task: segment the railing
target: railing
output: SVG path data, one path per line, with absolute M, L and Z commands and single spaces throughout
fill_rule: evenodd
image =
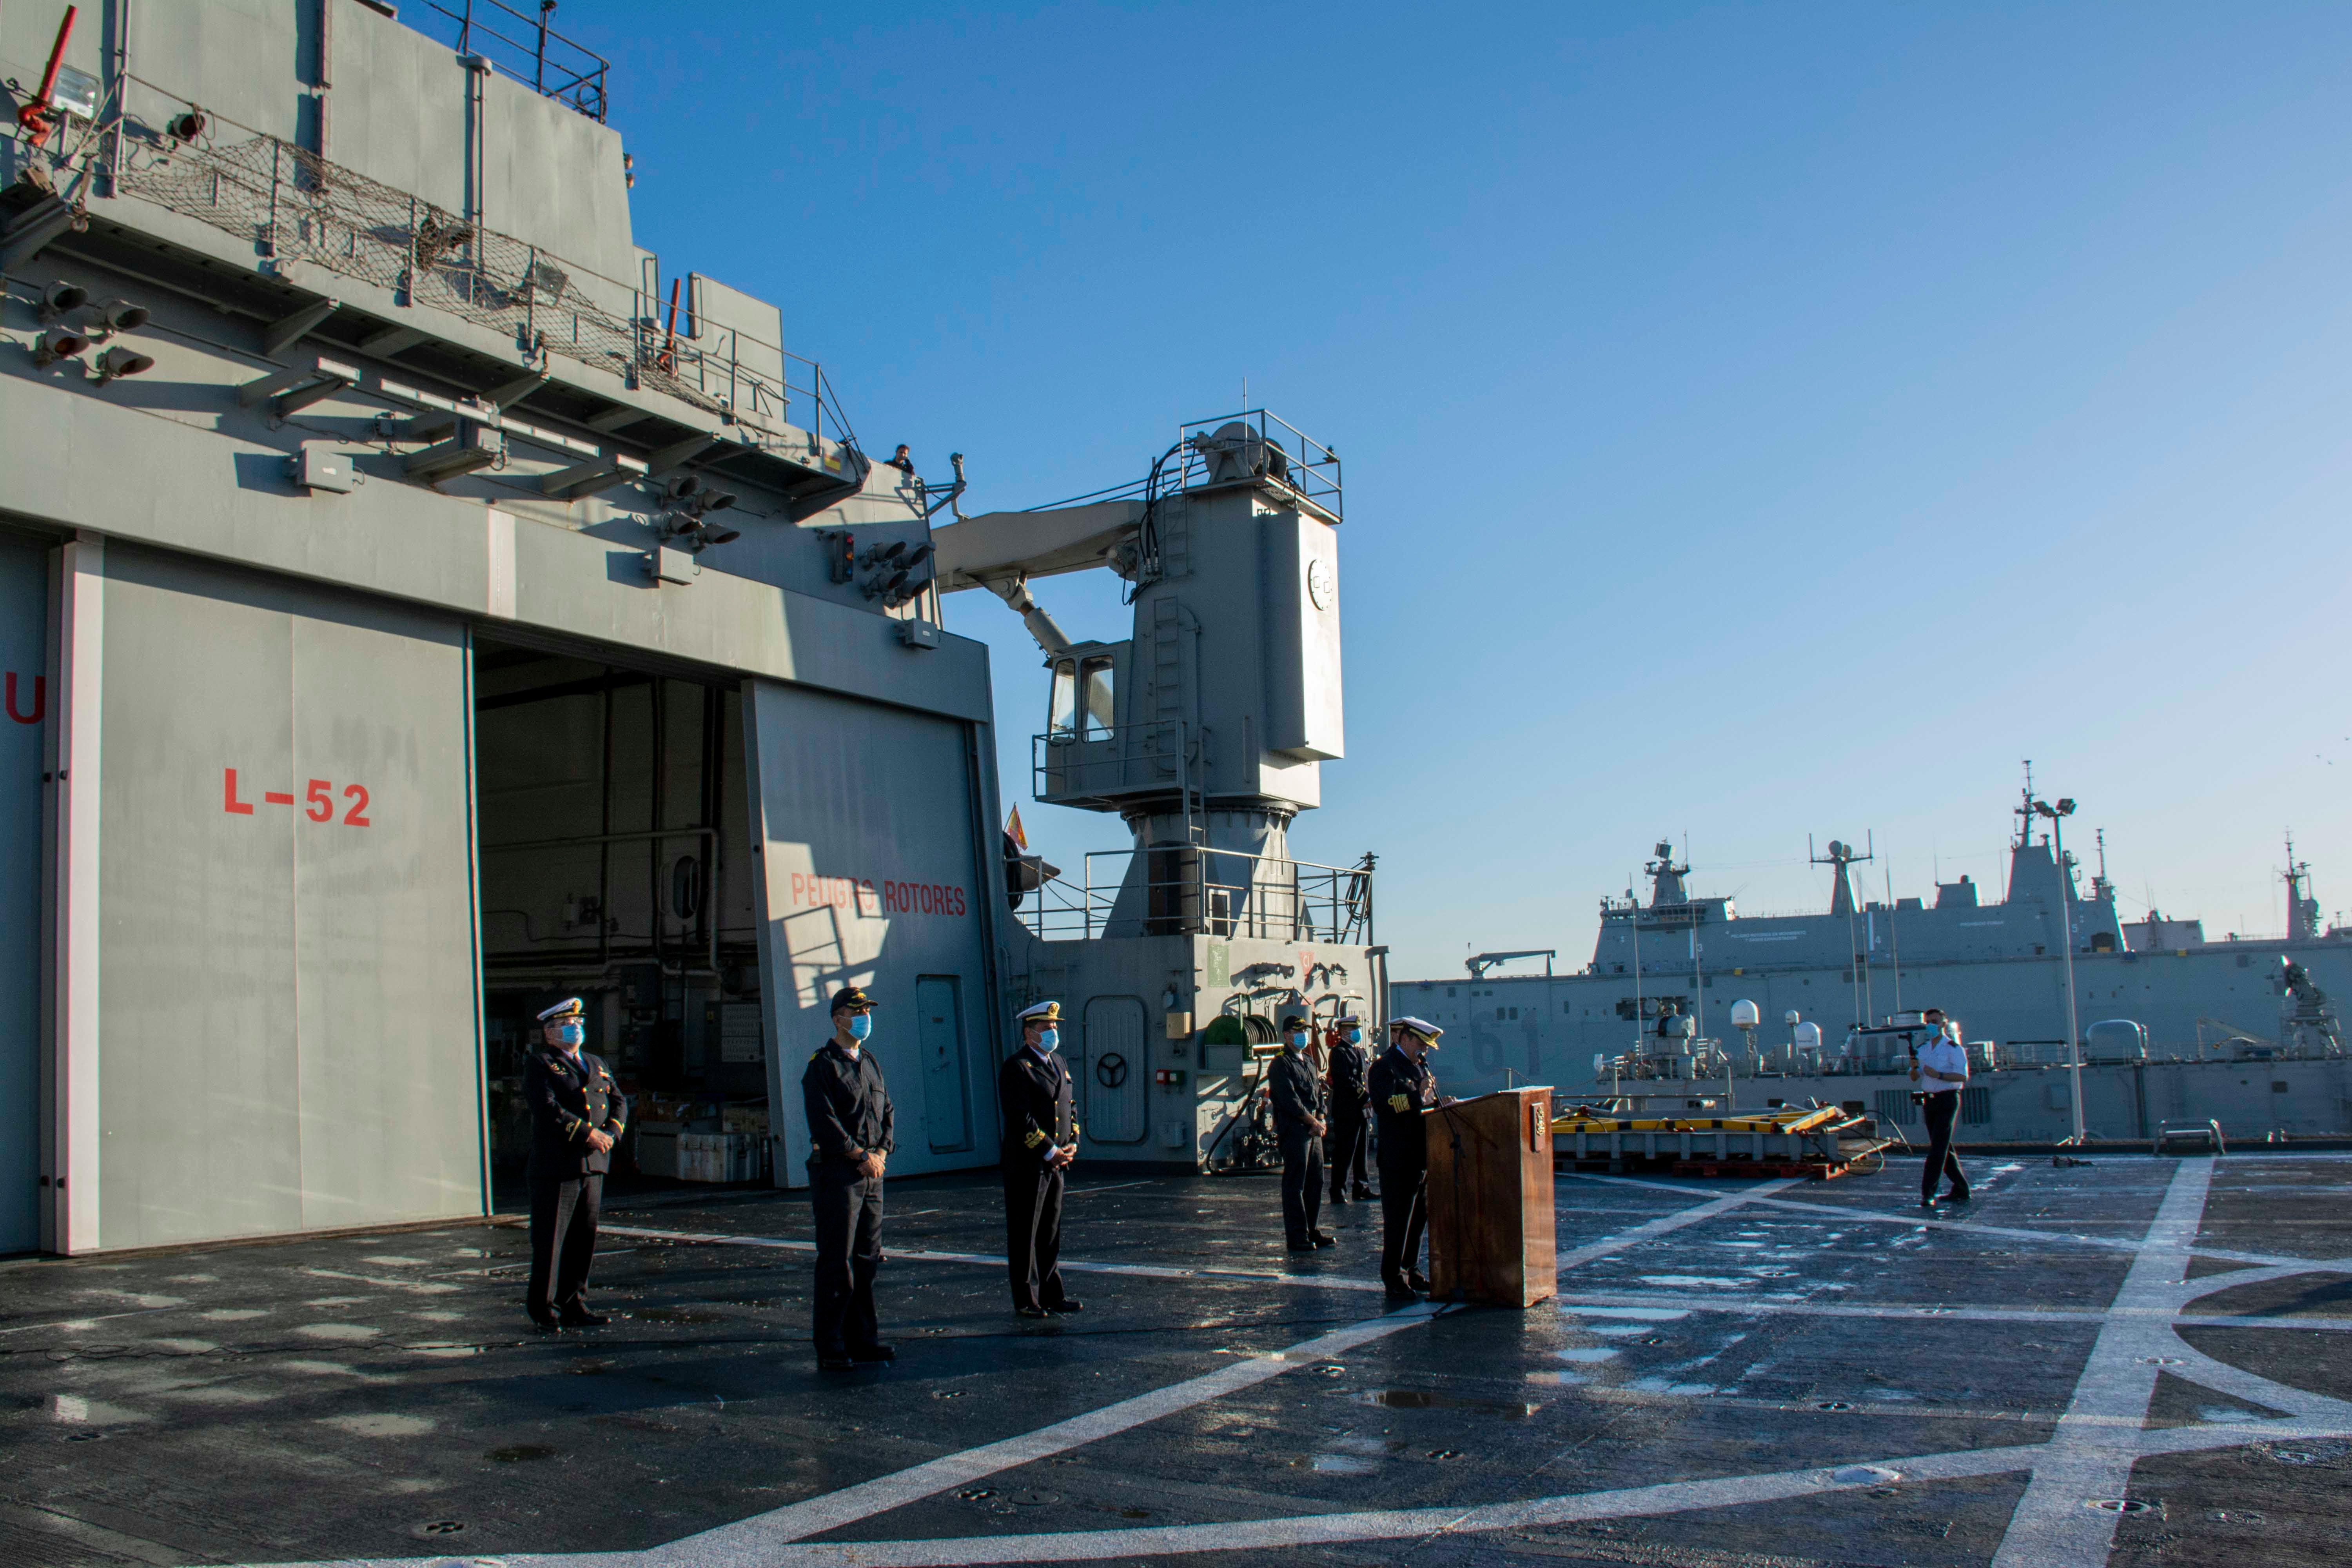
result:
M 1372 941 L 1372 872 L 1365 866 L 1338 868 L 1206 847 L 1174 845 L 1087 853 L 1078 886 L 1055 881 L 1024 898 L 1015 915 L 1042 941 L 1091 940 L 1107 935 L 1201 935 L 1356 944 Z M 1142 879 L 1132 879 L 1126 873 L 1139 852 L 1147 858 Z M 1115 876 L 1108 868 L 1112 861 L 1124 863 Z
M 1188 828 L 1200 785 L 1184 721 L 1172 720 L 1119 726 L 1096 726 L 1074 712 L 1076 727 L 1033 735 L 1033 794 L 1038 800 L 1054 802 L 1146 794 L 1160 790 L 1183 793 Z
M 142 102 L 99 127 L 110 150 L 58 161 L 106 166 L 119 188 L 253 244 L 260 255 L 296 259 L 390 290 L 403 304 L 437 309 L 512 338 L 524 353 L 560 354 L 722 416 L 786 422 L 796 399 L 803 407 L 802 428 L 855 448 L 857 443 L 817 363 L 728 328 L 708 343 L 672 335 L 657 300 L 642 287 L 622 283 L 205 109 L 195 139 L 184 142 L 165 128 L 196 106 L 135 76 Z
M 541 0 L 534 16 L 498 0 L 460 0 L 454 5 L 439 0 L 425 0 L 425 8 L 457 24 L 456 52 L 481 56 L 515 78 L 530 81 L 535 89 L 603 123 L 610 108 L 606 89 L 610 62 L 548 26 L 556 6 L 554 0 Z M 524 35 L 517 37 L 499 30 L 501 24 Z
M 1149 504 L 1212 482 L 1212 451 L 1203 448 L 1223 426 L 1238 422 L 1249 427 L 1262 459 L 1269 447 L 1280 460 L 1249 464 L 1261 476 L 1284 485 L 1335 519 L 1344 517 L 1340 464 L 1336 452 L 1262 409 L 1252 409 L 1212 419 L 1187 421 L 1179 426 L 1178 440 L 1145 477 L 1026 510 L 1043 510 L 1091 502 L 1139 499 Z
M 1259 477 L 1274 479 L 1337 519 L 1343 517 L 1340 462 L 1335 451 L 1261 408 L 1245 410 L 1211 419 L 1188 421 L 1180 426 L 1178 445 L 1184 454 L 1181 482 L 1173 489 L 1189 489 L 1218 480 L 1218 468 L 1237 459 Z M 1235 453 L 1220 450 L 1217 434 L 1234 423 L 1244 426 L 1255 441 Z

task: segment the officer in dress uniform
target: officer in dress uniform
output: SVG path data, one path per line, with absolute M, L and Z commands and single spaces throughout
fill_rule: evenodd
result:
M 1351 1013 L 1335 1018 L 1326 1042 L 1330 1131 L 1324 1139 L 1324 1152 L 1330 1183 L 1330 1201 L 1335 1206 L 1346 1204 L 1349 1198 L 1367 1199 L 1373 1194 L 1367 1179 L 1366 1154 L 1369 1088 L 1367 1079 L 1372 1056 L 1364 1047 L 1361 1022 Z
M 894 1110 L 879 1065 L 866 1046 L 872 1029 L 874 1001 L 854 984 L 836 991 L 830 1006 L 834 1035 L 810 1059 L 802 1082 L 811 1147 L 808 1161 L 816 1247 L 814 1300 L 814 1341 L 820 1366 L 830 1371 L 895 1360 L 894 1349 L 880 1342 L 873 1287 L 881 1254 L 885 1164 L 895 1146 Z
M 998 1092 L 1003 1113 L 1002 1166 L 1005 1198 L 1008 1269 L 1015 1312 L 1029 1319 L 1080 1310 L 1082 1303 L 1066 1295 L 1057 1268 L 1065 1173 L 1076 1151 L 1079 1128 L 1073 1118 L 1071 1078 L 1059 1054 L 1059 1003 L 1048 1000 L 1019 1014 L 1023 1045 L 1003 1063 Z
M 1324 1134 L 1328 1130 L 1328 1107 L 1323 1079 L 1307 1050 L 1311 1037 L 1308 1019 L 1293 1013 L 1280 1022 L 1285 1049 L 1271 1066 L 1270 1083 L 1276 1129 L 1283 1161 L 1282 1204 L 1287 1249 L 1296 1254 L 1334 1245 L 1334 1238 L 1317 1226 L 1322 1194 Z
M 1369 1085 L 1378 1132 L 1378 1156 L 1383 1218 L 1381 1276 L 1391 1300 L 1412 1300 L 1430 1287 L 1418 1267 L 1425 1224 L 1426 1150 L 1423 1111 L 1442 1102 L 1432 1072 L 1423 1058 L 1436 1047 L 1443 1029 L 1417 1017 L 1400 1017 L 1391 1023 L 1391 1045 L 1370 1068 Z
M 601 1058 L 584 1051 L 583 1002 L 572 996 L 539 1014 L 544 1041 L 525 1064 L 524 1094 L 533 1118 L 533 1142 L 528 1170 L 530 1202 L 531 1265 L 526 1306 L 531 1319 L 543 1331 L 602 1325 L 610 1320 L 586 1310 L 582 1299 L 594 1249 L 603 1181 L 610 1167 L 610 1153 L 624 1130 L 627 1106 Z

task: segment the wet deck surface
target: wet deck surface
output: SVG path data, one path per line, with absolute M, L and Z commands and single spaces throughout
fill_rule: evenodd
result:
M 1377 1205 L 1339 1211 L 1339 1247 L 1288 1271 L 1271 1180 L 1080 1178 L 1066 1225 L 1083 1314 L 1034 1325 L 1010 1314 L 990 1174 L 893 1184 L 881 1298 L 895 1367 L 823 1374 L 809 1354 L 805 1206 L 785 1194 L 645 1194 L 610 1212 L 593 1298 L 611 1327 L 542 1339 L 521 1318 L 522 1233 L 482 1226 L 121 1258 L 0 1264 L 0 1564 L 585 1561 L 705 1565 L 1019 1562 L 1676 1564 L 2340 1564 L 2352 1517 L 2352 1159 L 1971 1161 L 1977 1200 L 1962 1216 L 1922 1225 L 1911 1166 L 1827 1184 L 1562 1179 L 1558 1184 L 1563 1298 L 1532 1310 L 1383 1309 L 1373 1275 Z

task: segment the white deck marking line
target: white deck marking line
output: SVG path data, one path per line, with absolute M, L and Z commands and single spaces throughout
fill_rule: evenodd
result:
M 2213 1173 L 2213 1159 L 2186 1159 L 2174 1172 L 2156 1216 L 2113 1304 L 2121 1310 L 2103 1326 L 2076 1384 L 2073 1397 L 2014 1510 L 1991 1568 L 2046 1568 L 2052 1564 L 2101 1565 L 2108 1562 L 2119 1513 L 2086 1505 L 2089 1500 L 2124 1498 L 2139 1452 L 2138 1431 L 2156 1390 L 2159 1357 L 2177 1342 L 2168 1322 L 2131 1309 L 2173 1306 L 2200 1227 Z
M 1944 1218 L 1913 1209 L 1890 1212 L 1786 1199 L 1766 1199 L 1765 1206 L 1858 1222 L 1946 1229 L 2024 1240 L 2070 1242 L 2110 1250 L 2137 1253 L 2142 1243 L 2131 1239 L 2094 1236 L 2077 1232 L 2032 1230 L 2022 1227 L 1994 1226 L 1973 1220 Z M 2297 1271 L 2340 1263 L 2352 1268 L 2352 1259 L 2313 1258 L 2197 1247 L 2190 1249 L 2197 1257 L 2257 1265 L 2284 1267 Z M 1692 1188 L 1646 1179 L 1577 1173 L 1561 1173 L 1558 1178 L 1640 1187 L 1661 1192 L 1688 1193 Z
M 1359 1278 L 1213 1268 L 1187 1268 L 1149 1265 L 1093 1262 L 1063 1258 L 1058 1265 L 1064 1271 L 1163 1279 L 1234 1280 L 1373 1293 L 1384 1289 L 1381 1282 Z M 815 1251 L 813 1241 L 726 1233 L 698 1233 L 602 1225 L 602 1233 L 695 1244 L 736 1246 L 807 1253 Z M 885 1247 L 884 1258 L 1005 1268 L 1004 1256 Z
M 1426 1304 L 1339 1330 L 1268 1358 L 1255 1358 L 1021 1436 L 953 1454 L 683 1540 L 656 1553 L 655 1561 L 690 1563 L 698 1568 L 749 1560 L 736 1555 L 836 1529 L 1017 1466 L 1123 1432 L 1270 1379 L 1303 1361 L 1322 1360 L 1430 1319 L 1438 1309 Z M 1774 1187 L 1769 1184 L 1656 1218 L 1559 1256 L 1567 1268 L 1717 1216 Z
M 1803 1178 L 1786 1178 L 1766 1182 L 1693 1207 L 1664 1215 L 1623 1232 L 1556 1255 L 1557 1268 L 1561 1272 L 1624 1249 L 1657 1236 L 1710 1219 L 1738 1206 L 1768 1199 L 1771 1194 L 1795 1186 Z M 1688 1189 L 1669 1189 L 1694 1196 Z
M 2070 1323 L 2094 1326 L 2117 1315 L 2138 1315 L 2166 1321 L 2175 1328 L 2193 1327 L 2312 1329 L 2326 1331 L 2352 1331 L 2352 1317 L 2323 1318 L 2186 1313 L 2172 1308 L 2061 1309 L 1948 1307 L 1927 1303 L 1835 1304 L 1658 1293 L 1583 1292 L 1555 1298 L 1555 1306 L 1572 1313 L 1580 1307 L 1603 1310 L 1616 1306 L 1726 1314 L 1788 1315 L 1927 1321 Z
M 954 1568 L 961 1564 L 1125 1559 L 1232 1550 L 1265 1550 L 1542 1527 L 1613 1518 L 1646 1517 L 1846 1492 L 1880 1484 L 1876 1479 L 1839 1483 L 1828 1466 L 1464 1507 L 1297 1515 L 1223 1523 L 992 1537 L 781 1544 L 757 1555 L 693 1559 L 695 1568 Z M 2262 1442 L 2320 1440 L 2352 1436 L 2352 1423 L 2277 1421 L 2180 1427 L 2138 1434 L 2137 1451 L 2146 1455 L 2198 1452 Z M 1843 1461 L 1895 1469 L 1906 1485 L 2028 1470 L 2048 1451 L 2045 1445 L 2017 1446 Z M 667 1547 L 650 1551 L 549 1554 L 499 1553 L 497 1560 L 511 1568 L 667 1568 L 679 1562 Z M 451 1558 L 429 1557 L 249 1565 L 253 1568 L 446 1568 Z M 2085 1568 L 2054 1560 L 2037 1568 Z
M 1066 1196 L 1072 1197 L 1120 1190 L 1150 1184 L 1163 1178 L 1145 1178 L 1134 1181 L 1106 1185 L 1083 1188 L 1066 1188 Z
M 1237 1360 L 1202 1375 L 1017 1436 L 949 1455 L 683 1539 L 647 1554 L 650 1562 L 708 1565 L 772 1561 L 778 1547 L 1108 1436 L 1270 1380 L 1299 1364 L 1327 1360 L 1428 1320 L 1444 1309 L 1424 1303 L 1299 1342 L 1274 1354 Z

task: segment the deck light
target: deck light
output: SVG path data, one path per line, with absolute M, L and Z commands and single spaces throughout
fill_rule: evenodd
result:
M 119 331 L 134 331 L 145 325 L 151 318 L 151 311 L 145 307 L 120 298 L 102 301 L 94 308 L 93 319 L 89 324 L 94 337 L 104 337 Z
M 44 288 L 38 314 L 42 321 L 51 321 L 79 309 L 87 302 L 89 297 L 86 289 L 68 281 L 55 281 Z
M 43 331 L 36 341 L 34 358 L 36 365 L 45 367 L 60 360 L 79 356 L 89 347 L 89 338 L 75 330 L 62 327 L 54 327 Z
M 155 361 L 151 357 L 120 345 L 105 350 L 97 360 L 98 380 L 101 384 L 122 377 L 140 374 L 152 368 Z

